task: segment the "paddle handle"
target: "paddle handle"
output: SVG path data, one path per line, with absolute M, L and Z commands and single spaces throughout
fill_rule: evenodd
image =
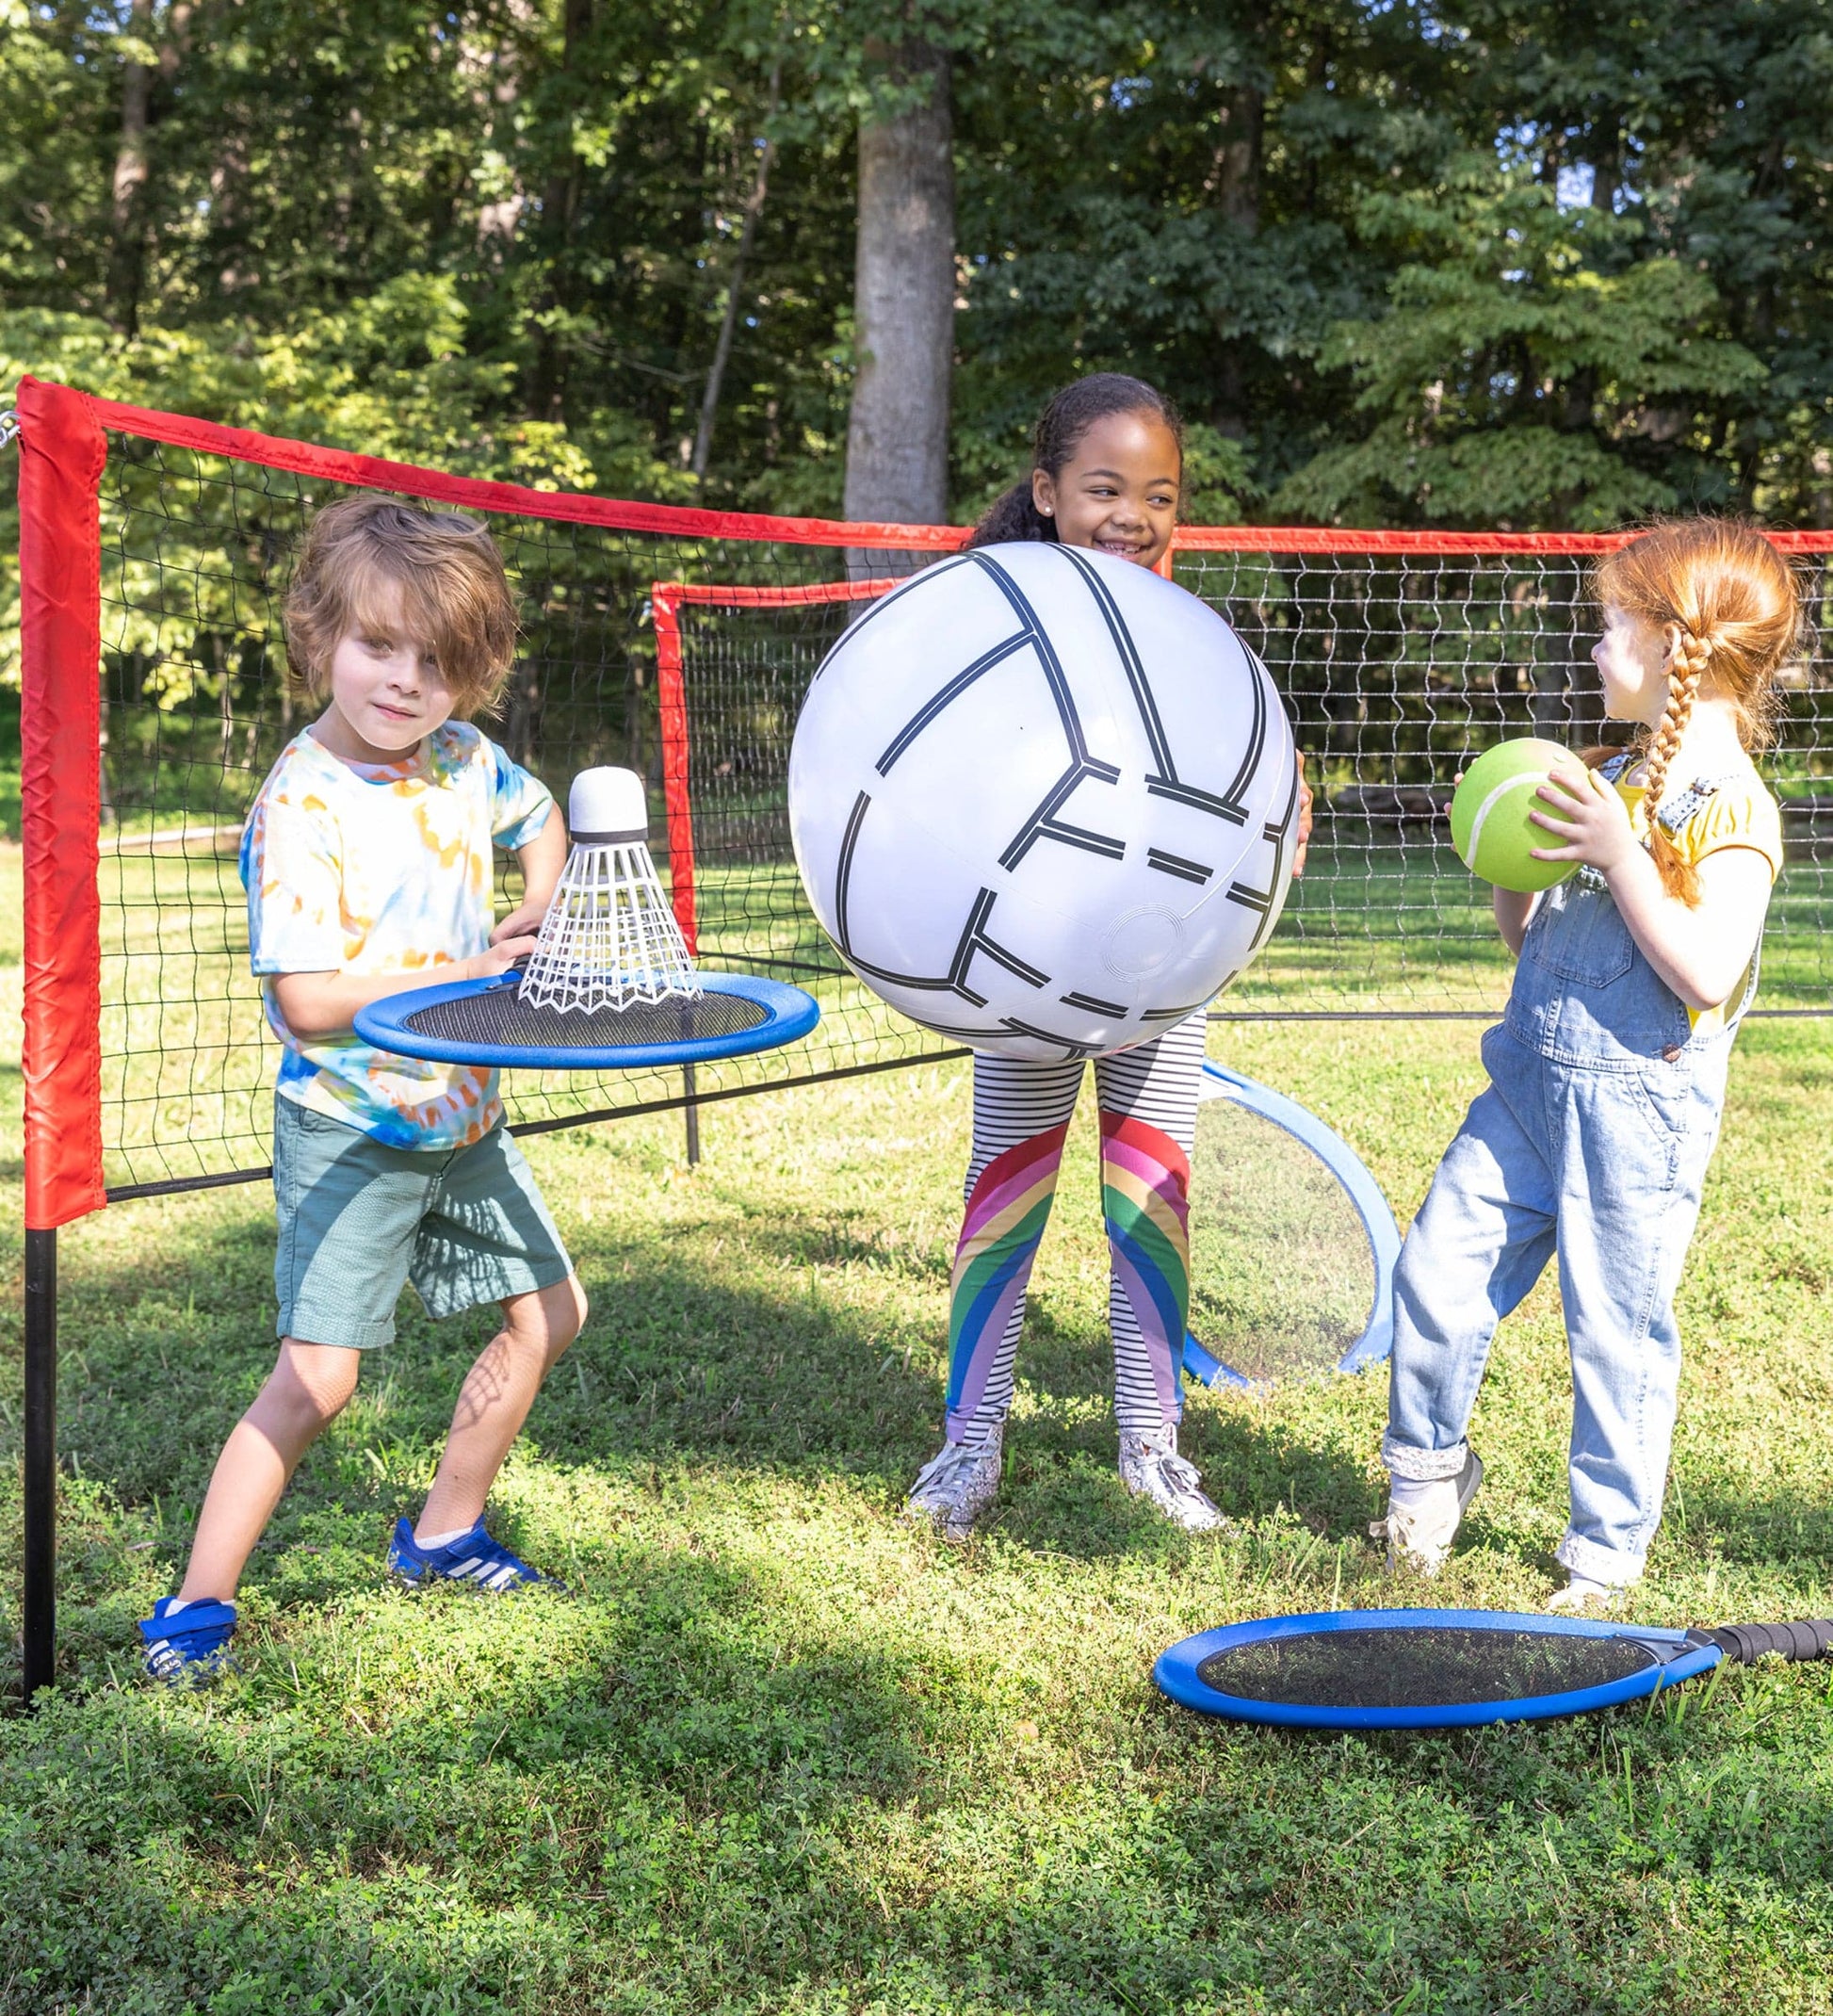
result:
M 1726 1659 L 1742 1664 L 1753 1664 L 1766 1653 L 1776 1653 L 1790 1661 L 1811 1661 L 1833 1652 L 1833 1618 L 1809 1621 L 1738 1625 L 1708 1630 L 1692 1630 L 1686 1634 L 1689 1642 L 1696 1646 L 1715 1645 Z

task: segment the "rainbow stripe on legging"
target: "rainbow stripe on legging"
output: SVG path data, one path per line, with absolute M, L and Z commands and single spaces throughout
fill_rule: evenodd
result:
M 950 1311 L 950 1368 L 948 1399 L 948 1436 L 952 1440 L 963 1439 L 982 1396 L 998 1347 L 1023 1295 L 1052 1202 L 1068 1126 L 1066 1122 L 1030 1138 L 988 1162 L 969 1195 L 953 1269 Z
M 1190 1305 L 1189 1157 L 1174 1138 L 1142 1120 L 1105 1111 L 1101 1114 L 1103 1200 L 1115 1284 L 1127 1299 L 1145 1347 L 1165 1421 L 1176 1421 L 1181 1407 L 1179 1370 Z

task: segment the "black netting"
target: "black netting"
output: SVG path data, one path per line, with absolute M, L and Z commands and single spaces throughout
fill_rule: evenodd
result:
M 251 976 L 235 855 L 244 813 L 281 747 L 304 723 L 283 691 L 280 604 L 299 533 L 337 485 L 115 434 L 103 480 L 103 1100 L 107 1180 L 117 1188 L 207 1179 L 266 1162 L 274 1057 Z M 1456 768 L 1498 735 L 1533 730 L 1582 742 L 1597 725 L 1581 561 L 1525 554 L 1467 559 L 1258 552 L 1183 554 L 1177 577 L 1236 622 L 1290 696 L 1321 796 L 1311 865 L 1271 943 L 1218 1009 L 1222 1015 L 1478 1013 L 1500 1002 L 1508 967 L 1483 894 L 1452 854 L 1442 809 Z M 793 981 L 820 1000 L 820 1029 L 779 1052 L 698 1067 L 700 1096 L 933 1058 L 952 1047 L 893 1013 L 846 975 L 802 897 L 788 842 L 785 781 L 793 720 L 815 666 L 861 605 L 848 550 L 740 539 L 687 540 L 496 513 L 489 519 L 521 594 L 525 645 L 494 735 L 563 797 L 573 773 L 592 763 L 625 764 L 650 780 L 653 852 L 685 894 L 664 813 L 664 712 L 657 707 L 658 646 L 679 666 L 692 837 L 692 898 L 704 964 Z M 1833 993 L 1825 856 L 1833 852 L 1826 567 L 1808 561 L 1812 647 L 1790 675 L 1788 728 L 1769 772 L 1786 799 L 1790 856 L 1765 949 L 1764 1007 L 1823 1012 Z M 531 1124 L 687 1097 L 680 1071 L 608 1075 L 519 1071 L 505 1081 L 511 1121 Z
M 1183 553 L 1176 577 L 1224 612 L 1266 661 L 1291 711 L 1321 797 L 1309 867 L 1291 891 L 1278 933 L 1217 1009 L 1236 1015 L 1490 1013 L 1503 1000 L 1512 962 L 1493 929 L 1488 893 L 1456 859 L 1446 813 L 1455 776 L 1474 754 L 1505 736 L 1536 735 L 1575 747 L 1627 740 L 1625 725 L 1603 722 L 1598 682 L 1589 654 L 1599 622 L 1584 588 L 1591 557 L 1524 552 L 1468 555 L 1243 552 Z M 1782 678 L 1784 711 L 1776 746 L 1760 766 L 1783 804 L 1788 865 L 1772 902 L 1759 1009 L 1825 1013 L 1833 1001 L 1833 570 L 1827 552 L 1795 558 L 1807 615 L 1802 652 Z
M 1526 1628 L 1386 1625 L 1304 1633 L 1250 1642 L 1214 1653 L 1197 1666 L 1204 1683 L 1235 1699 L 1292 1706 L 1378 1709 L 1452 1707 L 1567 1694 L 1617 1682 L 1663 1663 L 1649 1646 L 1632 1638 L 1595 1637 Z
M 246 910 L 235 862 L 243 817 L 282 747 L 310 718 L 284 696 L 281 608 L 297 543 L 311 514 L 341 486 L 116 434 L 103 480 L 103 1102 L 106 1180 L 118 1191 L 255 1171 L 268 1161 L 275 1052 L 248 961 Z M 538 1124 L 934 1057 L 953 1047 L 901 1019 L 843 972 L 802 902 L 787 842 L 785 792 L 787 741 L 803 684 L 846 613 L 846 551 L 766 542 L 673 539 L 505 514 L 488 514 L 522 603 L 522 651 L 499 718 L 484 728 L 564 799 L 573 775 L 594 763 L 629 766 L 649 781 L 651 846 L 666 882 L 673 870 L 658 684 L 657 610 L 664 584 L 715 582 L 819 597 L 777 622 L 703 652 L 697 626 L 682 623 L 680 675 L 688 728 L 699 962 L 706 967 L 787 979 L 817 996 L 823 1017 L 814 1035 L 771 1052 L 680 1068 L 608 1073 L 514 1070 L 503 1081 L 511 1125 Z M 497 893 L 506 906 L 518 891 L 512 860 Z M 564 1018 L 563 1040 L 579 1041 L 577 1016 Z
M 770 1010 L 756 1001 L 732 995 L 707 994 L 693 1000 L 673 1000 L 564 1013 L 550 1005 L 527 1001 L 511 987 L 432 1004 L 404 1017 L 409 1029 L 443 1041 L 523 1047 L 587 1049 L 659 1046 L 745 1033 L 769 1019 Z

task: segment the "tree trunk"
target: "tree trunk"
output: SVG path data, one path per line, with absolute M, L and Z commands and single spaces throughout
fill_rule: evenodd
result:
M 929 83 L 925 100 L 889 118 L 862 120 L 858 137 L 855 333 L 857 362 L 849 429 L 844 510 L 850 520 L 929 524 L 946 521 L 953 314 L 956 287 L 949 57 L 923 42 L 910 42 L 886 55 L 885 73 L 900 85 Z
M 1250 236 L 1258 231 L 1265 94 L 1247 86 L 1227 92 L 1223 137 L 1216 150 L 1209 186 L 1224 219 Z M 1246 431 L 1247 405 L 1242 338 L 1232 333 L 1220 335 L 1215 366 L 1218 423 L 1223 432 L 1239 439 Z
M 1264 93 L 1245 86 L 1227 92 L 1224 136 L 1215 156 L 1215 186 L 1223 216 L 1253 234 L 1258 226 L 1264 117 Z
M 769 179 L 775 153 L 775 140 L 767 134 L 756 162 L 752 190 L 745 203 L 741 233 L 732 258 L 721 328 L 704 392 L 690 467 L 697 483 L 703 483 L 710 456 L 721 390 L 734 338 L 745 268 L 767 195 Z M 772 64 L 766 123 L 773 122 L 780 104 L 781 57 Z
M 107 293 L 110 317 L 118 329 L 131 337 L 137 331 L 143 262 L 144 226 L 141 199 L 148 173 L 148 132 L 153 67 L 139 53 L 150 47 L 154 34 L 153 0 L 132 0 L 127 31 L 136 49 L 123 62 L 121 130 L 112 182 L 111 238 Z
M 570 139 L 563 158 L 553 164 L 543 191 L 542 208 L 546 282 L 538 300 L 540 310 L 575 305 L 567 246 L 580 197 L 579 159 L 571 148 Z M 533 341 L 527 406 L 532 417 L 565 423 L 568 357 L 545 317 L 539 313 L 533 318 Z M 576 73 L 593 23 L 593 0 L 562 0 L 560 73 L 572 82 L 573 93 L 580 89 Z M 571 92 L 565 102 L 569 110 L 575 101 Z

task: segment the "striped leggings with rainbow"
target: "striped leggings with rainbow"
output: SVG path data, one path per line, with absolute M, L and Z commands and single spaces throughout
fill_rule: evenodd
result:
M 1115 1411 L 1120 1426 L 1147 1431 L 1181 1417 L 1180 1363 L 1189 1306 L 1188 1186 L 1204 1050 L 1205 1018 L 1201 1010 L 1149 1045 L 1095 1061 L 1101 1131 L 1103 1208 L 1111 1252 L 1110 1317 L 1115 1357 Z M 977 1054 L 974 1061 L 974 1146 L 965 1186 L 965 1214 L 952 1272 L 948 1439 L 978 1445 L 1010 1408 L 1029 1276 L 1052 1203 L 1064 1142 L 1083 1075 L 1082 1063 L 1038 1064 Z

